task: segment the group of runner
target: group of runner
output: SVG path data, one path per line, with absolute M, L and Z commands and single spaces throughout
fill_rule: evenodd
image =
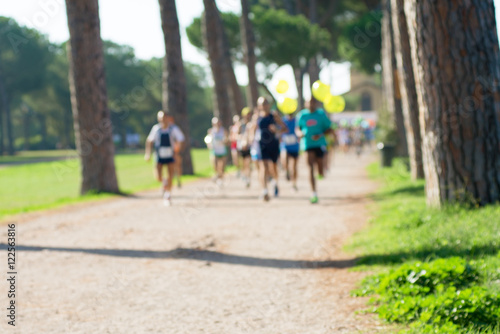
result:
M 269 188 L 274 196 L 278 197 L 280 192 L 278 163 L 282 157 L 281 163 L 286 172 L 286 179 L 292 182 L 293 189 L 297 192 L 298 161 L 300 152 L 304 152 L 309 170 L 309 180 L 311 188 L 310 203 L 318 203 L 318 198 L 315 172 L 317 168 L 319 180 L 323 178 L 325 169 L 328 165 L 329 146 L 333 143 L 334 133 L 330 119 L 323 110 L 319 108 L 319 102 L 313 98 L 306 102 L 306 108 L 294 115 L 287 115 L 283 118 L 275 111 L 271 111 L 271 105 L 267 98 L 261 96 L 257 102 L 257 106 L 253 111 L 245 107 L 240 116 L 234 116 L 232 125 L 227 131 L 218 118 L 214 117 L 205 139 L 215 171 L 214 181 L 219 185 L 223 184 L 227 160 L 229 153 L 238 171 L 238 175 L 244 182 L 246 187 L 250 187 L 252 161 L 256 166 L 261 192 L 259 198 L 265 202 L 271 199 Z M 155 172 L 157 180 L 162 182 L 162 191 L 165 205 L 171 205 L 172 176 L 175 174 L 185 138 L 179 128 L 174 124 L 172 116 L 159 111 L 158 116 L 158 124 L 153 127 L 147 139 L 145 159 L 149 161 L 152 149 L 155 148 L 156 164 Z M 168 172 L 163 174 L 164 169 Z

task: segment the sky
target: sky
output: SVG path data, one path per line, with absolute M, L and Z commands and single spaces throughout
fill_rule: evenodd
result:
M 99 0 L 100 9 L 101 35 L 103 39 L 118 43 L 132 46 L 138 58 L 145 59 L 164 56 L 164 48 L 158 0 Z M 12 17 L 21 24 L 38 30 L 47 35 L 51 42 L 58 43 L 66 41 L 69 37 L 64 0 L 22 0 L 18 1 L 10 1 L 8 5 L 0 6 L 0 16 Z M 181 30 L 181 42 L 184 61 L 202 65 L 209 69 L 208 61 L 205 55 L 190 44 L 185 33 L 185 29 L 192 21 L 196 17 L 200 16 L 203 10 L 203 0 L 176 0 L 177 9 Z M 349 64 L 331 64 L 321 72 L 320 79 L 326 83 L 332 85 L 332 94 L 342 94 L 350 89 L 349 74 Z M 289 96 L 296 97 L 297 93 L 293 84 L 293 74 L 289 65 L 276 70 L 270 85 L 271 90 L 277 82 L 282 79 L 287 80 L 290 84 Z M 220 11 L 226 11 L 241 12 L 240 0 L 216 0 Z M 239 84 L 244 85 L 248 82 L 246 68 L 240 65 L 235 68 Z M 500 18 L 500 0 L 494 0 L 497 18 Z M 306 99 L 311 93 L 307 88 L 304 93 Z M 309 87 L 308 78 L 306 78 L 305 87 Z

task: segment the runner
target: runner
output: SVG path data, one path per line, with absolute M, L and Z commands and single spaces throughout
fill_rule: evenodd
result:
M 181 177 L 183 173 L 182 166 L 183 161 L 182 158 L 182 152 L 184 148 L 185 144 L 185 137 L 181 130 L 175 123 L 173 116 L 169 115 L 169 121 L 171 125 L 170 126 L 172 133 L 177 133 L 174 137 L 182 143 L 174 148 L 174 177 L 177 181 L 178 188 L 181 188 Z
M 215 176 L 214 180 L 220 187 L 223 183 L 224 174 L 227 158 L 227 146 L 228 138 L 227 131 L 223 128 L 220 120 L 216 116 L 212 120 L 212 127 L 208 131 L 205 140 L 210 151 L 210 154 L 216 175 Z
M 184 137 L 181 132 L 176 131 L 171 128 L 170 117 L 162 111 L 158 111 L 157 117 L 159 124 L 155 124 L 147 138 L 145 148 L 145 160 L 150 161 L 152 148 L 154 147 L 155 151 L 155 176 L 158 181 L 163 183 L 161 189 L 165 206 L 171 206 L 171 197 L 172 179 L 174 172 L 174 151 L 180 151 Z M 164 178 L 163 176 L 163 172 L 164 166 L 167 172 Z
M 255 139 L 258 141 L 261 155 L 261 159 L 257 162 L 260 164 L 260 171 L 259 176 L 263 192 L 261 198 L 265 201 L 269 201 L 269 197 L 267 185 L 268 181 L 267 174 L 272 178 L 272 182 L 274 185 L 274 195 L 276 198 L 279 194 L 277 162 L 279 157 L 279 141 L 276 137 L 279 135 L 278 126 L 282 129 L 286 129 L 286 126 L 280 118 L 271 113 L 269 101 L 264 97 L 259 97 L 257 104 L 259 111 L 259 117 L 258 117 L 255 129 Z
M 314 165 L 317 165 L 319 176 L 322 179 L 324 175 L 323 166 L 323 160 L 326 149 L 326 143 L 325 134 L 331 133 L 331 122 L 323 110 L 317 108 L 318 101 L 312 97 L 309 101 L 306 102 L 306 109 L 303 110 L 298 114 L 296 124 L 297 124 L 296 131 L 297 136 L 301 139 L 301 145 L 306 153 L 310 176 L 310 182 L 312 191 L 312 195 L 310 201 L 313 204 L 318 203 L 318 198 L 317 193 L 316 182 L 314 174 Z
M 230 149 L 232 162 L 233 164 L 236 168 L 237 173 L 237 177 L 240 177 L 241 169 L 240 161 L 238 151 L 238 138 L 240 131 L 241 124 L 240 120 L 240 116 L 234 114 L 233 119 L 233 124 L 230 128 L 229 134 L 230 144 Z
M 241 158 L 242 162 L 242 177 L 245 184 L 248 189 L 250 187 L 251 173 L 251 152 L 250 148 L 251 144 L 250 132 L 251 124 L 251 119 L 252 115 L 250 112 L 250 108 L 247 107 L 242 110 L 242 118 L 237 143 L 238 153 Z
M 282 146 L 285 152 L 284 166 L 286 173 L 286 179 L 292 181 L 292 186 L 295 191 L 298 191 L 297 184 L 298 168 L 298 160 L 300 148 L 298 139 L 295 133 L 296 124 L 296 120 L 295 115 L 291 114 L 286 115 L 283 121 L 286 126 L 286 131 L 282 136 Z M 290 166 L 291 165 L 292 170 L 290 173 Z

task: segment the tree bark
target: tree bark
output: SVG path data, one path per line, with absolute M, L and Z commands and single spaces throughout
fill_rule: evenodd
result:
M 5 125 L 2 130 L 2 138 L 5 129 L 7 137 L 7 153 L 10 155 L 14 155 L 15 152 L 14 147 L 14 143 L 12 127 L 11 113 L 10 106 L 10 102 L 7 94 L 7 90 L 4 78 L 2 73 L 0 71 L 0 95 L 2 108 L 5 115 Z M 3 137 L 2 139 L 2 149 L 3 147 Z
M 309 59 L 309 63 L 308 72 L 311 86 L 315 81 L 319 80 L 320 68 L 318 60 L 319 55 L 316 55 Z M 311 23 L 314 24 L 318 24 L 318 15 L 317 0 L 311 0 L 309 4 L 309 18 Z
M 308 66 L 307 65 L 305 69 L 299 66 L 296 67 L 293 67 L 293 70 L 297 89 L 298 93 L 298 108 L 299 110 L 303 108 L 304 108 L 303 86 L 303 78 L 306 70 Z
M 397 71 L 397 66 L 394 47 L 394 35 L 391 17 L 391 0 L 385 0 L 383 7 L 383 12 L 384 16 L 382 22 L 382 52 L 383 74 L 383 84 L 384 98 L 387 110 L 392 117 L 395 127 L 397 133 L 398 141 L 396 144 L 396 153 L 400 156 L 408 156 L 408 151 L 406 139 L 406 134 L 404 126 L 404 119 L 402 109 L 399 87 L 399 75 Z
M 182 155 L 183 173 L 189 175 L 193 175 L 194 173 L 191 155 L 190 130 L 189 126 L 187 102 L 186 80 L 181 47 L 180 32 L 175 0 L 159 0 L 166 54 L 164 58 L 163 75 L 163 110 L 173 114 L 176 124 L 180 127 L 186 138 L 185 145 Z
M 230 86 L 229 77 L 227 73 L 228 67 L 223 52 L 223 47 L 222 38 L 217 38 L 222 35 L 221 27 L 218 23 L 219 14 L 214 0 L 204 0 L 205 11 L 203 15 L 202 30 L 205 48 L 208 52 L 214 84 L 214 96 L 213 100 L 214 108 L 214 115 L 219 117 L 224 127 L 228 129 L 232 122 L 232 113 L 229 95 Z
M 429 205 L 438 206 L 448 202 L 464 202 L 480 205 L 498 202 L 500 197 L 500 93 L 498 89 L 500 77 L 500 56 L 493 0 L 445 1 L 421 1 L 411 0 L 406 3 L 405 10 L 408 23 L 413 65 L 417 80 L 417 92 L 419 101 L 427 200 Z
M 250 11 L 248 3 L 248 0 L 241 0 L 242 14 L 240 21 L 240 28 L 245 59 L 248 70 L 248 77 L 249 81 L 246 92 L 247 98 L 247 104 L 252 111 L 256 106 L 256 102 L 259 96 L 258 91 L 258 83 L 256 71 L 256 67 L 257 59 L 255 53 L 255 48 L 256 42 L 252 24 L 249 17 Z
M 0 156 L 3 156 L 4 152 L 4 132 L 3 121 L 3 117 L 4 111 L 3 113 L 4 108 L 2 103 L 0 101 Z
M 83 1 L 75 0 L 66 0 L 68 23 L 70 35 L 68 55 L 70 66 L 69 77 L 76 143 L 81 159 L 82 176 L 81 193 L 96 192 L 106 192 L 119 193 L 114 161 L 114 147 L 112 139 L 112 125 L 110 119 L 110 114 L 107 104 L 107 96 L 102 41 L 100 35 L 100 26 L 98 0 Z
M 413 68 L 412 64 L 408 30 L 404 8 L 404 0 L 392 0 L 391 4 L 392 8 L 392 21 L 394 36 L 394 45 L 398 72 L 400 74 L 400 88 L 402 109 L 404 120 L 410 165 L 412 179 L 419 179 L 424 178 L 424 174 L 422 158 L 422 145 L 419 120 L 419 108 Z

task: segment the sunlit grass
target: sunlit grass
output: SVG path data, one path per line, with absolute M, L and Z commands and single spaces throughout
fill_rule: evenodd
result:
M 112 197 L 108 194 L 96 194 L 80 196 L 79 192 L 81 179 L 80 170 L 80 162 L 77 158 L 58 161 L 19 165 L 0 169 L 0 219 L 16 214 L 55 207 L 67 204 Z M 153 164 L 145 162 L 142 153 L 130 154 L 117 155 L 115 160 L 119 185 L 122 192 L 129 193 L 145 190 L 153 189 L 159 186 L 153 176 Z M 192 155 L 196 176 L 183 176 L 183 182 L 188 182 L 201 177 L 207 177 L 211 175 L 212 169 L 209 159 L 209 154 L 207 150 L 193 150 Z M 63 156 L 71 156 L 75 152 L 64 152 Z

